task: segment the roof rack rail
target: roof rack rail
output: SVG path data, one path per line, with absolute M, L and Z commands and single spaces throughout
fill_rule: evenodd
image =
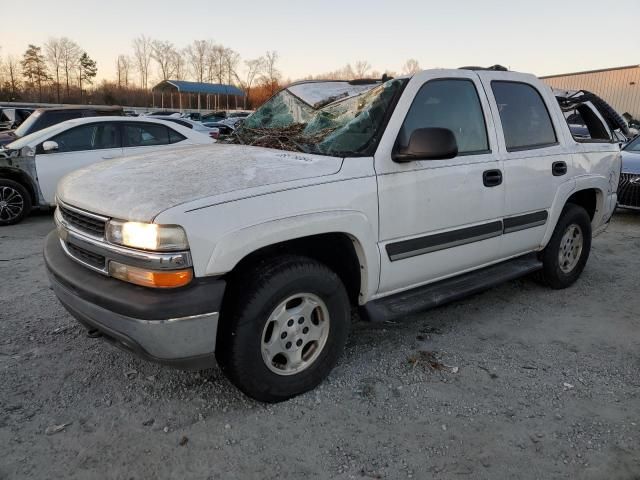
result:
M 475 70 L 496 71 L 510 71 L 505 67 L 501 65 L 497 64 L 489 67 L 471 66 L 467 66 L 461 67 L 458 69 L 469 70 Z
M 379 79 L 367 78 L 362 78 L 358 79 L 353 79 L 348 81 L 347 83 L 351 85 L 365 85 L 378 83 L 382 80 Z

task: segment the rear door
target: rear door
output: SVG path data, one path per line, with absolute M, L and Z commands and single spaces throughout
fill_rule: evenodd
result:
M 481 71 L 479 75 L 492 105 L 498 134 L 499 156 L 503 162 L 505 191 L 504 214 L 504 234 L 501 247 L 501 256 L 505 258 L 538 249 L 544 237 L 549 219 L 549 212 L 558 191 L 565 182 L 573 183 L 573 157 L 567 146 L 568 128 L 550 88 L 545 87 L 533 76 L 503 72 Z
M 45 152 L 41 144 L 36 147 L 36 167 L 40 188 L 47 203 L 53 204 L 58 183 L 64 175 L 80 168 L 102 161 L 122 156 L 122 149 L 119 122 L 95 122 L 71 128 L 48 139 L 58 144 L 57 150 Z

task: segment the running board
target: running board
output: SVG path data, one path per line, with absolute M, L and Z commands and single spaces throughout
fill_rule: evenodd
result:
M 461 275 L 378 299 L 367 303 L 361 310 L 361 315 L 364 320 L 375 322 L 395 319 L 423 311 L 467 296 L 487 289 L 497 285 L 529 274 L 542 268 L 542 264 L 535 253 L 533 253 Z

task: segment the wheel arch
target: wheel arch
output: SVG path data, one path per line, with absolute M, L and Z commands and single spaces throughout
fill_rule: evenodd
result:
M 605 212 L 605 201 L 607 196 L 608 180 L 600 177 L 586 177 L 573 182 L 564 184 L 558 191 L 550 212 L 548 227 L 542 242 L 541 247 L 545 247 L 549 241 L 553 233 L 564 208 L 569 203 L 578 205 L 585 208 L 591 220 L 592 226 L 594 229 L 602 223 L 602 217 Z
M 225 275 L 232 279 L 240 272 L 268 256 L 293 253 L 313 258 L 327 265 L 339 275 L 347 288 L 350 298 L 355 304 L 364 303 L 378 287 L 379 257 L 372 226 L 363 213 L 352 211 L 324 212 L 271 221 L 249 227 L 227 234 L 216 243 L 206 270 L 206 275 Z
M 22 185 L 27 190 L 30 195 L 32 203 L 35 207 L 39 204 L 37 194 L 37 190 L 32 179 L 29 174 L 20 169 L 8 167 L 0 167 L 0 179 L 5 179 L 14 181 Z

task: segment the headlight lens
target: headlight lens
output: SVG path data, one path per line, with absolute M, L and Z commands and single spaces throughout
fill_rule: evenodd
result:
M 110 220 L 107 226 L 106 233 L 106 237 L 109 242 L 133 248 L 156 251 L 168 251 L 185 250 L 189 248 L 185 231 L 180 226 L 174 225 L 161 225 L 136 222 L 126 222 L 115 220 Z

